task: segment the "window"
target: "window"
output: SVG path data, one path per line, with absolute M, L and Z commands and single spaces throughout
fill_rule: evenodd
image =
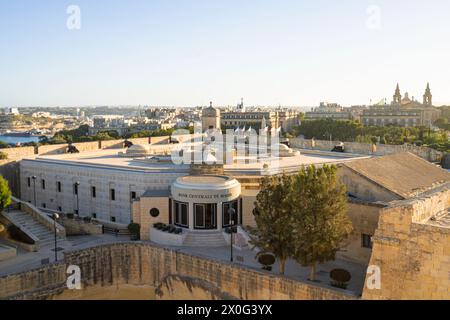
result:
M 92 198 L 96 198 L 96 188 L 97 187 L 93 186 L 91 188 L 91 194 Z
M 57 190 L 60 194 L 62 190 L 62 185 L 60 181 L 58 181 L 57 184 Z
M 74 184 L 74 194 L 77 195 L 78 195 L 78 184 Z
M 217 227 L 216 220 L 217 204 L 194 204 L 194 227 L 197 229 L 216 229 Z
M 154 218 L 158 217 L 160 213 L 158 209 L 156 208 L 152 208 L 150 211 L 150 215 Z
M 45 181 L 43 178 L 41 181 L 41 186 L 44 191 L 46 187 Z
M 58 206 L 58 211 L 61 212 L 62 212 L 62 207 L 60 206 Z
M 46 208 L 46 203 L 42 203 L 42 208 Z
M 115 201 L 116 197 L 115 193 L 115 189 L 110 189 L 110 200 Z
M 367 248 L 372 249 L 373 245 L 372 240 L 372 235 L 362 234 L 362 246 L 363 248 Z
M 130 196 L 131 201 L 132 201 L 137 199 L 137 195 L 135 191 L 131 191 Z
M 111 222 L 116 222 L 116 217 L 111 217 Z
M 29 176 L 27 179 L 27 186 L 30 187 L 31 187 L 31 179 Z
M 180 226 L 187 227 L 188 227 L 188 204 L 174 201 L 175 213 L 175 224 Z
M 97 218 L 97 214 L 96 213 L 92 213 L 92 218 L 96 219 Z
M 74 213 L 77 215 L 79 215 L 79 210 L 75 209 L 77 210 L 74 210 Z
M 238 224 L 236 220 L 238 215 L 237 216 L 238 210 L 238 201 L 234 201 L 232 202 L 228 202 L 223 204 L 222 211 L 222 217 L 223 217 L 222 221 L 223 227 L 227 227 L 231 225 L 230 222 L 231 219 L 234 219 L 234 224 Z M 230 217 L 229 209 L 234 209 L 235 211 L 234 217 Z

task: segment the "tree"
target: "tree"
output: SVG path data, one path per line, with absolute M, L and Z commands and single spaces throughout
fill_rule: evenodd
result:
M 336 173 L 337 167 L 325 165 L 321 168 L 317 169 L 313 166 L 301 170 L 298 174 L 293 176 L 291 190 L 284 201 L 290 204 L 291 208 L 290 213 L 294 222 L 294 250 L 292 254 L 295 260 L 303 266 L 311 266 L 310 280 L 314 280 L 317 264 L 335 259 L 336 254 L 352 230 L 352 224 L 347 214 L 347 198 L 345 186 L 339 182 Z
M 6 179 L 5 180 L 1 174 L 0 176 L 0 212 L 2 211 L 11 204 L 11 191 L 10 191 L 8 183 Z
M 255 203 L 254 215 L 257 228 L 248 227 L 252 239 L 251 243 L 266 252 L 271 252 L 278 258 L 280 267 L 280 274 L 284 274 L 285 270 L 285 261 L 292 255 L 293 249 L 293 235 L 292 231 L 293 219 L 286 195 L 291 186 L 291 179 L 288 175 L 279 176 L 265 177 L 261 184 L 261 190 L 257 196 L 257 200 Z

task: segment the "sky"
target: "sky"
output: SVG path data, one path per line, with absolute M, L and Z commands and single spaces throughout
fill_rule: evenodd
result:
M 386 97 L 390 103 L 396 85 L 421 101 L 427 82 L 430 82 L 435 105 L 450 104 L 450 0 L 371 0 L 225 0 L 0 0 L 0 107 L 25 106 L 80 106 L 103 105 L 199 106 L 213 101 L 215 105 L 236 105 L 243 96 L 246 105 L 285 106 L 317 106 L 321 101 L 336 102 L 345 106 L 374 103 Z M 75 4 L 80 10 L 80 19 L 66 9 Z

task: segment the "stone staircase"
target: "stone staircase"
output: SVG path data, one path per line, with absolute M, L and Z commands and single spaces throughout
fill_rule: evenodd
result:
M 39 243 L 41 248 L 49 245 L 54 243 L 54 232 L 50 230 L 41 224 L 37 221 L 30 215 L 21 211 L 14 210 L 9 212 L 7 214 L 11 221 L 18 226 L 28 231 L 39 239 Z M 58 241 L 62 239 L 59 236 Z
M 227 244 L 221 231 L 210 231 L 212 232 L 204 231 L 205 232 L 199 231 L 194 232 L 190 232 L 186 234 L 183 244 L 183 246 L 194 247 L 219 247 L 226 246 Z

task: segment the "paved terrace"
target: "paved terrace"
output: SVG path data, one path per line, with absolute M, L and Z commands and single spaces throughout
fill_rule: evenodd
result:
M 332 269 L 339 268 L 343 268 L 347 270 L 351 273 L 352 277 L 346 292 L 357 296 L 361 295 L 365 279 L 366 268 L 360 265 L 341 260 L 338 260 L 317 266 L 317 280 L 314 285 L 331 288 L 330 284 L 329 273 Z M 41 267 L 41 260 L 49 258 L 50 263 L 54 262 L 54 245 L 51 244 L 44 247 L 38 252 L 29 253 L 19 248 L 17 257 L 6 261 L 0 262 L 0 277 L 23 272 Z M 129 236 L 99 235 L 101 236 L 87 236 L 67 237 L 67 240 L 57 242 L 59 247 L 64 249 L 58 253 L 59 260 L 63 260 L 63 252 L 75 251 L 106 244 L 117 243 L 130 243 Z M 173 246 L 168 248 L 203 258 L 226 262 L 230 262 L 230 246 L 209 248 L 207 247 L 175 247 Z M 255 259 L 256 252 L 248 249 L 242 250 L 234 249 L 234 263 L 242 265 L 251 268 L 261 270 L 261 267 Z M 309 282 L 308 278 L 310 269 L 299 265 L 295 261 L 289 260 L 286 265 L 286 277 L 303 282 Z M 275 263 L 272 273 L 278 274 L 278 263 Z M 0 244 L 5 243 L 0 238 Z M 332 288 L 336 290 L 341 290 L 343 289 Z
M 171 162 L 158 162 L 154 163 L 150 161 L 146 162 L 146 158 L 130 158 L 119 156 L 118 152 L 126 152 L 126 149 L 107 149 L 103 150 L 73 154 L 49 155 L 28 159 L 41 162 L 64 165 L 94 167 L 107 168 L 116 168 L 128 170 L 135 170 L 157 172 L 189 172 L 189 165 L 177 165 Z M 357 159 L 365 159 L 371 157 L 353 154 L 345 154 L 319 151 L 299 150 L 301 154 L 296 156 L 279 158 L 279 160 L 269 159 L 263 160 L 262 158 L 259 162 L 249 163 L 242 163 L 240 162 L 224 166 L 225 173 L 233 175 L 240 174 L 249 175 L 260 174 L 265 172 L 273 174 L 285 171 L 296 171 L 301 166 L 343 163 Z M 269 165 L 268 169 L 262 169 L 265 164 Z M 159 155 L 155 153 L 156 158 Z

